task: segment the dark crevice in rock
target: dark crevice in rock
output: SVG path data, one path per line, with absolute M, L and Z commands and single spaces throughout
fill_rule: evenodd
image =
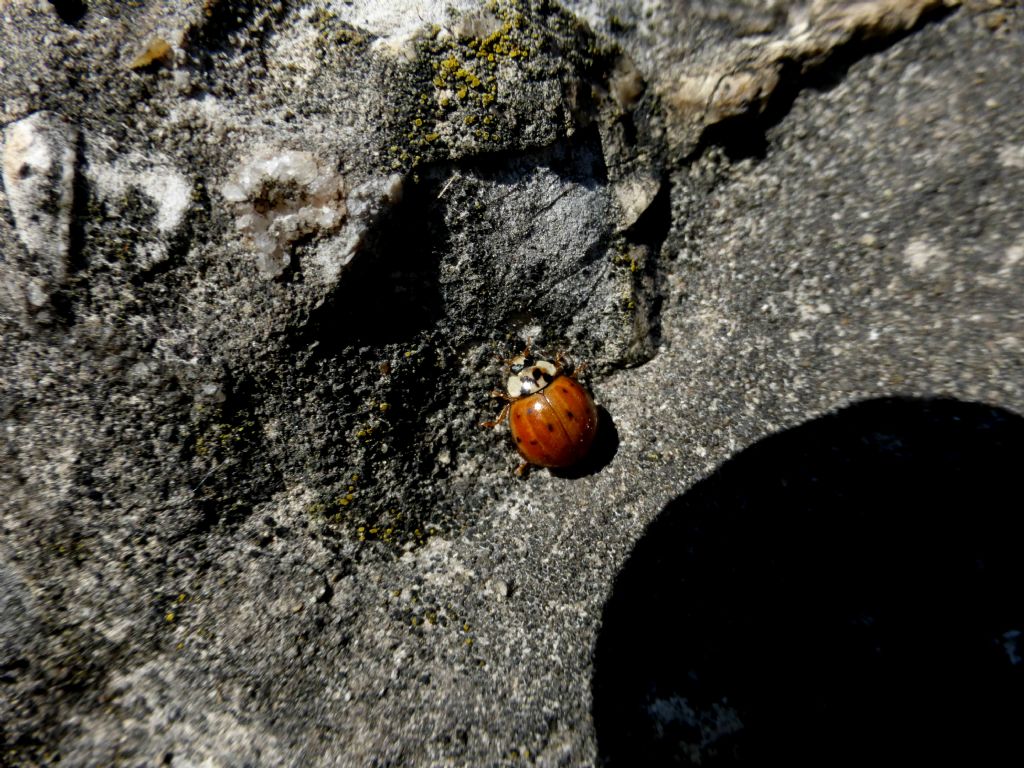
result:
M 473 177 L 490 180 L 505 180 L 511 182 L 518 176 L 524 176 L 541 166 L 548 167 L 568 182 L 580 183 L 590 187 L 602 186 L 608 183 L 608 172 L 601 150 L 600 136 L 596 123 L 579 129 L 570 137 L 564 137 L 549 145 L 518 150 L 510 149 L 481 153 L 465 157 L 451 163 L 441 163 L 436 166 L 444 174 L 453 168 Z
M 842 82 L 852 66 L 862 60 L 886 50 L 930 24 L 943 20 L 955 12 L 956 8 L 940 5 L 924 13 L 911 29 L 878 36 L 861 34 L 836 47 L 821 59 L 809 61 L 787 59 L 780 62 L 779 83 L 760 110 L 753 109 L 747 113 L 707 126 L 701 135 L 699 143 L 685 159 L 685 163 L 693 163 L 712 147 L 720 147 L 730 159 L 764 158 L 769 148 L 768 132 L 788 116 L 798 96 L 805 90 L 827 92 Z
M 86 226 L 89 220 L 90 189 L 84 173 L 80 170 L 86 165 L 83 135 L 79 133 L 76 138 L 74 147 L 75 157 L 74 165 L 75 171 L 72 183 L 71 213 L 68 234 L 68 248 L 66 258 L 66 285 L 57 285 L 50 297 L 50 304 L 54 311 L 52 317 L 58 330 L 63 331 L 74 325 L 76 312 L 72 300 L 75 286 L 81 279 L 81 273 L 88 267 L 85 253 L 86 241 Z
M 87 6 L 84 0 L 50 0 L 50 3 L 58 15 L 65 24 L 76 25 L 83 17 L 87 11 Z
M 663 177 L 660 188 L 651 204 L 625 233 L 628 242 L 646 248 L 646 258 L 641 273 L 635 277 L 636 293 L 647 301 L 642 310 L 645 314 L 647 327 L 646 352 L 630 363 L 639 364 L 651 360 L 656 354 L 661 342 L 661 312 L 667 290 L 662 249 L 672 230 L 671 181 Z
M 438 284 L 439 254 L 445 250 L 446 235 L 437 218 L 436 190 L 429 185 L 410 185 L 405 191 L 403 200 L 379 221 L 347 269 L 336 292 L 321 306 L 315 310 L 292 344 L 301 349 L 317 341 L 316 358 L 324 358 L 342 354 L 347 348 L 360 345 L 378 346 L 411 342 L 426 330 L 435 326 L 442 315 L 441 296 Z
M 212 69 L 212 59 L 218 54 L 242 47 L 255 50 L 261 58 L 264 54 L 261 46 L 255 44 L 259 41 L 243 41 L 246 34 L 261 38 L 269 34 L 274 23 L 287 14 L 287 2 L 280 2 L 269 4 L 255 0 L 213 0 L 207 2 L 203 23 L 194 33 L 194 38 L 189 41 L 188 46 L 204 63 L 207 68 Z
M 632 225 L 625 232 L 627 238 L 630 242 L 647 245 L 656 251 L 664 242 L 667 237 L 672 225 L 671 214 L 671 190 L 669 178 L 663 178 L 661 185 L 654 199 L 648 207 Z

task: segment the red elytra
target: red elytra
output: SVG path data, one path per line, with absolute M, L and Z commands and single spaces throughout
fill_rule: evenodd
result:
M 506 392 L 495 390 L 492 394 L 507 401 L 497 419 L 483 424 L 494 427 L 508 417 L 513 440 L 524 461 L 516 471 L 520 475 L 528 464 L 554 468 L 564 468 L 577 464 L 588 454 L 597 433 L 598 413 L 592 397 L 574 376 L 561 373 L 560 359 L 555 363 L 530 358 L 528 351 L 510 361 L 511 371 Z
M 528 463 L 545 467 L 566 467 L 576 464 L 587 455 L 596 435 L 597 423 L 597 411 L 593 400 L 587 391 L 574 379 L 566 375 L 560 375 L 550 384 L 535 394 L 515 400 L 510 407 L 510 426 L 513 439 L 521 455 Z

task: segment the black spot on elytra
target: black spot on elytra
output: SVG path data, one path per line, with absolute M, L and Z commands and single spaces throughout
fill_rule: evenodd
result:
M 534 446 L 538 445 L 538 441 L 535 439 L 531 440 L 530 441 L 530 445 L 534 445 Z
M 571 411 L 566 411 L 566 416 L 569 420 L 573 420 L 575 417 L 574 413 Z
M 554 427 L 552 423 L 547 423 L 547 425 L 546 425 L 549 432 L 553 432 L 554 431 Z
M 516 436 L 516 438 L 515 438 L 517 443 L 521 443 L 522 441 L 522 437 L 520 436 Z
M 562 386 L 558 388 L 564 393 L 568 393 L 568 389 L 566 387 Z

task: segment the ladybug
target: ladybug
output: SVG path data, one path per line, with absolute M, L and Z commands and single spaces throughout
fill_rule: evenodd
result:
M 565 373 L 561 354 L 553 361 L 533 357 L 528 349 L 507 362 L 510 368 L 505 391 L 494 390 L 491 395 L 507 401 L 496 420 L 484 422 L 482 426 L 495 427 L 508 417 L 513 440 L 524 461 L 515 471 L 521 476 L 528 465 L 557 468 L 569 467 L 578 463 L 587 455 L 594 441 L 598 425 L 597 409 L 591 395 L 576 379 L 583 366 L 570 373 Z

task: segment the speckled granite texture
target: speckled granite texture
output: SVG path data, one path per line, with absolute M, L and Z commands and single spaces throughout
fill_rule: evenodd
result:
M 10 0 L 0 5 L 0 122 L 3 136 L 0 235 L 0 763 L 16 766 L 502 766 L 847 764 L 879 752 L 984 760 L 987 750 L 1020 749 L 1010 736 L 1024 712 L 1024 626 L 1018 473 L 1024 454 L 1024 14 L 1016 3 L 883 0 L 849 3 L 496 0 L 492 2 Z M 520 480 L 507 432 L 478 426 L 497 413 L 501 363 L 525 343 L 581 360 L 604 421 L 596 453 L 574 472 L 533 471 Z

